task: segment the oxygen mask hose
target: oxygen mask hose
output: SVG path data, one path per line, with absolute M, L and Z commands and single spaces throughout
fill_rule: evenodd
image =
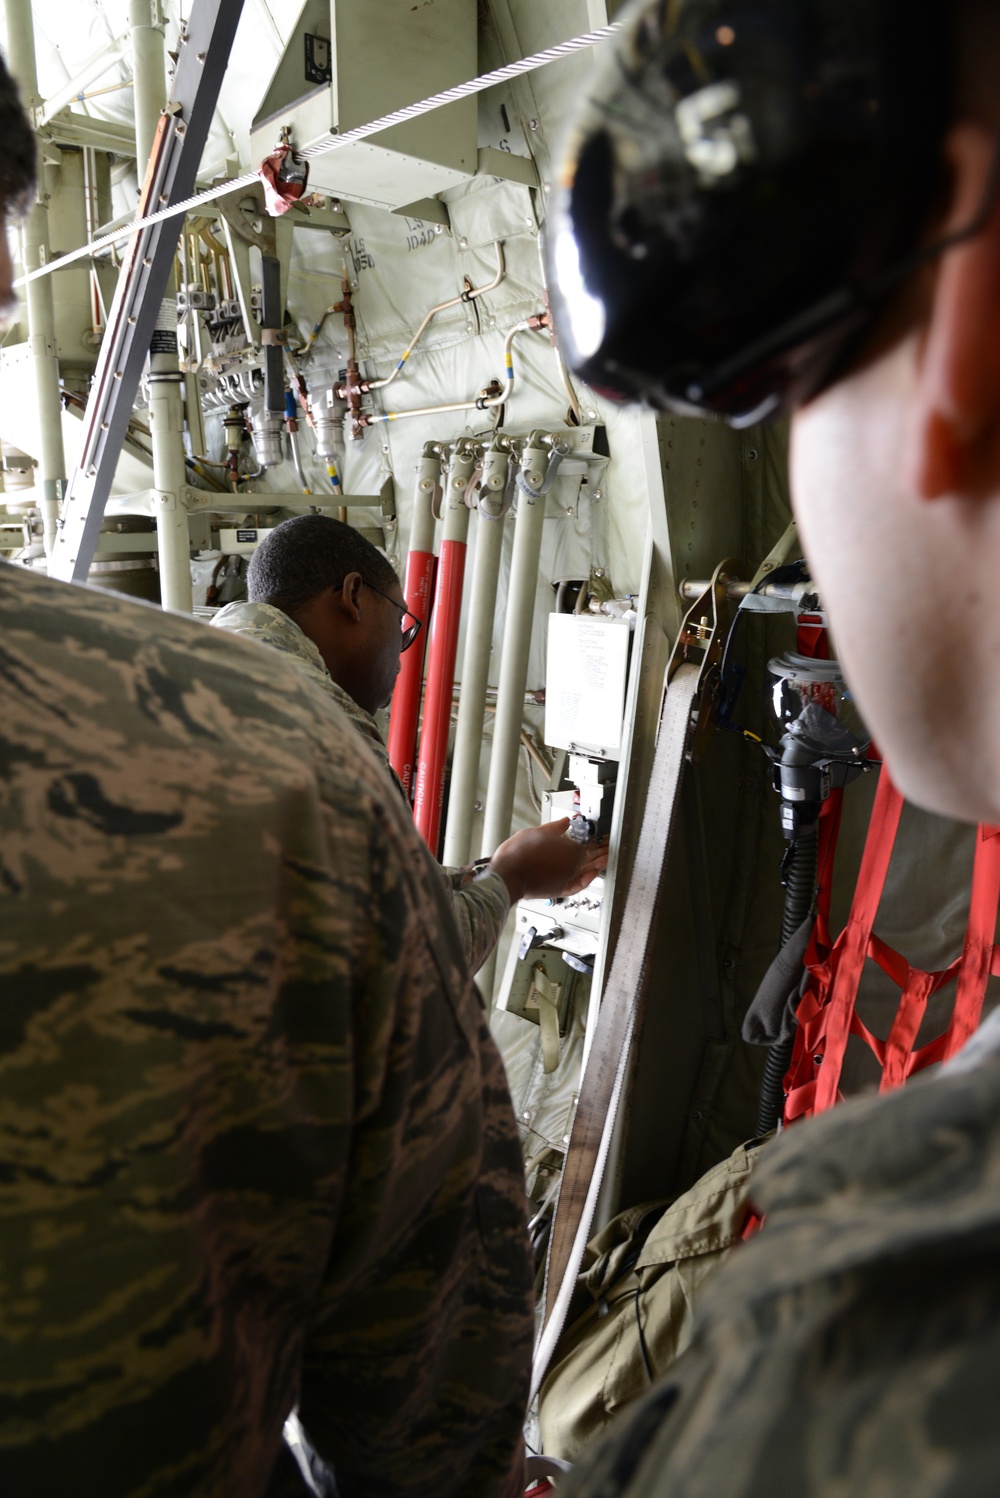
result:
M 818 870 L 818 825 L 815 821 L 810 827 L 803 828 L 789 845 L 787 856 L 785 898 L 780 941 L 782 948 L 799 929 L 810 914 L 815 890 Z M 787 1038 L 774 1041 L 769 1048 L 762 1076 L 755 1130 L 757 1137 L 766 1134 L 775 1128 L 783 1113 L 783 1080 L 791 1062 L 794 1045 L 794 1033 Z
M 790 654 L 769 661 L 774 714 L 784 730 L 778 750 L 766 750 L 772 760 L 773 785 L 781 797 L 781 825 L 788 844 L 782 870 L 786 891 L 779 952 L 787 946 L 812 913 L 817 888 L 819 823 L 822 806 L 833 790 L 845 786 L 864 771 L 868 739 L 837 661 Z M 771 1042 L 763 1074 L 757 1120 L 758 1133 L 767 1133 L 780 1121 L 783 1111 L 783 1080 L 791 1061 L 794 1044 L 794 1025 L 792 1036 Z

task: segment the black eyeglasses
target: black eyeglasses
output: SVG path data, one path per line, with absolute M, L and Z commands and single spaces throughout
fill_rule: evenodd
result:
M 362 580 L 367 587 L 391 603 L 400 613 L 402 636 L 401 653 L 406 651 L 414 642 L 422 628 L 423 622 L 410 612 L 405 605 L 401 606 L 393 599 L 366 581 Z M 410 626 L 402 627 L 402 621 L 408 613 L 413 622 Z

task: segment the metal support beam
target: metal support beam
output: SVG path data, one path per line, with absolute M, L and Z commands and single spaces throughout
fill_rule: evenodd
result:
M 183 505 L 189 515 L 244 514 L 268 514 L 278 510 L 308 511 L 317 510 L 333 513 L 339 508 L 379 510 L 382 504 L 380 495 L 308 495 L 270 491 L 228 493 L 185 486 L 181 494 Z M 158 511 L 157 490 L 144 490 L 113 497 L 107 507 L 107 514 L 117 516 L 141 515 L 156 518 Z M 102 548 L 105 544 L 107 533 L 102 533 L 99 541 Z M 383 527 L 387 526 L 383 508 Z
M 123 58 L 128 46 L 128 34 L 124 34 L 101 47 L 84 62 L 73 77 L 45 102 L 38 121 L 39 126 L 47 125 L 58 113 L 77 100 L 88 87 L 102 77 Z M 7 8 L 8 18 L 12 7 L 8 2 Z
M 103 120 L 81 114 L 67 109 L 51 119 L 39 133 L 40 138 L 57 144 L 106 150 L 127 160 L 135 155 L 135 136 L 133 130 L 125 123 Z
M 183 437 L 183 404 L 181 394 L 185 376 L 179 370 L 176 326 L 175 274 L 171 271 L 164 289 L 160 320 L 149 355 L 149 397 L 161 604 L 167 610 L 190 613 L 193 605 L 188 517 L 184 496 L 187 478 Z M 158 0 L 130 0 L 129 12 L 134 88 L 135 150 L 140 172 L 146 176 L 160 119 L 166 103 L 166 55 L 162 20 Z
M 287 299 L 287 284 L 293 228 L 302 225 L 294 209 L 279 219 L 269 216 L 264 206 L 262 190 L 255 193 L 245 191 L 239 202 L 228 203 L 222 198 L 213 206 L 221 220 L 232 267 L 236 294 L 240 303 L 248 344 L 257 349 L 268 341 L 262 338 L 262 325 L 280 333 Z M 252 270 L 249 251 L 252 245 L 259 251 L 262 259 L 262 303 L 260 320 L 255 316 L 251 303 Z M 344 215 L 328 215 L 331 219 L 343 224 L 345 230 L 350 228 Z M 269 260 L 277 262 L 278 270 L 276 279 L 273 265 L 268 265 Z M 305 227 L 329 227 L 307 223 Z
M 450 215 L 446 204 L 435 198 L 425 198 L 392 211 L 395 215 L 437 224 L 450 230 L 451 226 Z
M 284 307 L 281 292 L 281 265 L 276 255 L 262 254 L 261 330 L 264 347 L 265 409 L 269 415 L 284 418 L 284 361 L 282 324 Z
M 480 147 L 478 153 L 478 173 L 482 176 L 487 175 L 537 188 L 540 184 L 535 162 L 529 157 L 524 157 L 492 147 Z
M 81 460 L 71 483 L 50 564 L 50 574 L 68 581 L 84 582 L 97 544 L 106 502 L 172 269 L 182 218 L 178 217 L 148 226 L 133 237 L 122 268 L 87 407 Z M 141 214 L 185 200 L 192 192 L 242 8 L 242 0 L 194 0 L 174 79 L 172 100 L 160 122 L 139 208 Z
M 163 26 L 158 0 L 129 0 L 129 29 L 132 59 L 136 157 L 140 178 L 144 178 L 161 112 L 166 101 L 165 48 Z
M 54 301 L 54 282 L 48 275 L 28 283 L 24 290 L 28 330 L 39 423 L 39 452 L 32 454 L 38 459 L 42 493 L 41 506 L 45 552 L 51 555 L 56 542 L 59 514 L 66 483 Z M 33 21 L 31 0 L 7 0 L 8 66 L 20 85 L 27 106 L 34 111 L 39 104 Z M 44 167 L 39 174 L 39 196 L 26 218 L 22 231 L 21 250 L 23 270 L 30 273 L 51 259 Z

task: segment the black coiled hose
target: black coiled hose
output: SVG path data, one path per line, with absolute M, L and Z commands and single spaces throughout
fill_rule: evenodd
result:
M 787 874 L 785 901 L 781 930 L 781 947 L 792 937 L 809 915 L 814 895 L 818 864 L 818 829 L 816 825 L 800 833 L 792 846 L 792 855 Z M 794 1038 L 793 1034 L 788 1039 L 775 1041 L 769 1049 L 762 1078 L 756 1126 L 757 1136 L 764 1135 L 775 1127 L 781 1116 L 783 1105 L 782 1083 L 792 1057 Z

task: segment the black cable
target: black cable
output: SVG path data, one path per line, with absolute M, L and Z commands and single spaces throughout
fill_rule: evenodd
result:
M 818 867 L 818 824 L 800 834 L 792 844 L 793 854 L 788 873 L 780 942 L 783 947 L 809 916 L 815 892 Z M 769 1048 L 762 1076 L 755 1130 L 758 1135 L 766 1134 L 776 1127 L 783 1110 L 783 1080 L 791 1061 L 794 1045 L 794 1033 L 786 1039 L 775 1041 Z

